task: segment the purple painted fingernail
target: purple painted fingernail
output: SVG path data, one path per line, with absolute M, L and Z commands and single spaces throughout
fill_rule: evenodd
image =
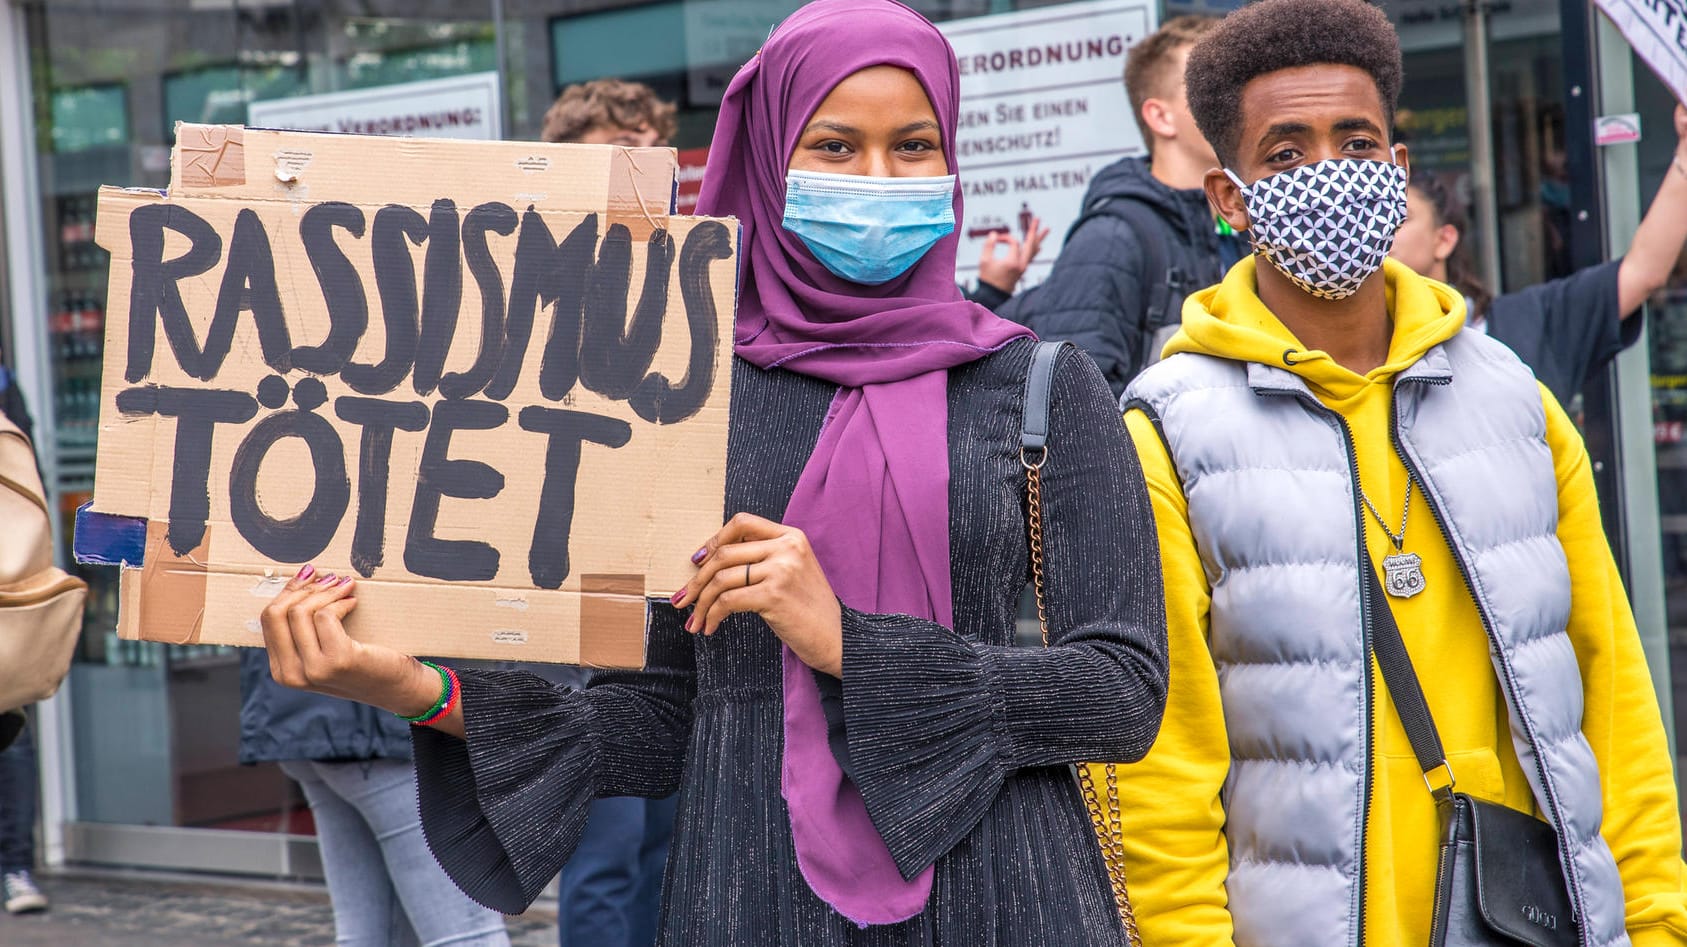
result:
M 308 581 L 315 572 L 314 566 L 310 564 L 305 564 L 299 571 L 295 577 L 296 581 Z
M 685 620 L 684 627 L 687 632 L 695 632 L 694 626 L 697 620 L 696 614 L 694 614 Z
M 349 584 L 353 581 L 353 577 L 349 575 L 342 577 L 334 584 L 337 586 L 344 586 Z
M 679 603 L 684 597 L 686 593 L 686 589 L 682 587 L 671 596 L 671 604 L 677 607 Z
M 696 551 L 691 558 L 692 564 L 700 564 L 706 557 L 708 553 L 707 546 Z
M 318 580 L 318 584 L 325 586 L 330 586 L 334 584 L 337 575 L 333 573 L 327 573 Z

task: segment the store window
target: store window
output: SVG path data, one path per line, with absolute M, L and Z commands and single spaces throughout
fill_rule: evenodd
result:
M 1511 292 L 1570 272 L 1567 236 L 1569 192 L 1565 162 L 1564 99 L 1561 40 L 1556 0 L 1516 0 L 1495 6 L 1489 20 L 1490 124 L 1499 226 L 1500 283 L 1490 290 Z M 1401 97 L 1397 131 L 1409 147 L 1413 169 L 1431 170 L 1446 181 L 1461 203 L 1470 204 L 1471 139 L 1467 101 L 1463 6 L 1423 0 L 1389 0 L 1383 4 L 1400 33 L 1407 79 Z M 1473 228 L 1464 238 L 1477 250 L 1496 237 Z
M 1658 542 L 1661 551 L 1668 641 L 1678 755 L 1683 751 L 1680 735 L 1687 731 L 1687 646 L 1687 256 L 1678 260 L 1668 286 L 1651 300 L 1646 311 L 1654 442 L 1659 506 L 1658 535 L 1636 537 L 1635 542 Z M 1637 57 L 1633 62 L 1635 104 L 1644 137 L 1634 146 L 1638 160 L 1640 207 L 1647 208 L 1667 174 L 1680 173 L 1672 170 L 1677 143 L 1673 124 L 1674 96 Z

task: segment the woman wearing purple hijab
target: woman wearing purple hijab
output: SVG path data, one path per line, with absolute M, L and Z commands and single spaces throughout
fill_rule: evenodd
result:
M 1155 534 L 1144 480 L 1107 386 L 1088 357 L 1067 352 L 1055 366 L 1043 483 L 1049 648 L 1014 648 L 1016 606 L 1030 572 L 1019 437 L 1032 338 L 963 298 L 953 283 L 961 193 L 954 179 L 958 73 L 952 49 L 929 21 L 891 0 L 818 0 L 789 17 L 727 89 L 698 210 L 741 221 L 743 257 L 727 467 L 728 522 L 696 552 L 697 575 L 669 604 L 653 607 L 646 671 L 597 673 L 585 690 L 558 689 L 525 672 L 460 670 L 460 704 L 415 734 L 421 815 L 434 855 L 471 898 L 508 913 L 524 910 L 569 858 L 593 797 L 681 793 L 664 888 L 660 943 L 690 947 L 762 945 L 1115 945 L 1125 942 L 1097 845 L 1068 763 L 1140 759 L 1157 733 L 1167 682 L 1163 602 Z M 439 676 L 403 655 L 347 640 L 340 626 L 356 583 L 322 584 L 299 578 L 265 614 L 265 635 L 279 679 L 414 715 L 440 698 Z

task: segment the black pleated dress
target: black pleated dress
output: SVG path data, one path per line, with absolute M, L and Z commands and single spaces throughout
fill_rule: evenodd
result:
M 508 913 L 524 910 L 570 857 L 593 796 L 681 794 L 664 885 L 660 943 L 676 947 L 955 945 L 959 947 L 1076 947 L 1124 943 L 1095 839 L 1067 764 L 1083 760 L 1131 761 L 1145 755 L 1158 729 L 1168 684 L 1163 595 L 1155 531 L 1143 476 L 1108 388 L 1089 357 L 1069 350 L 1057 365 L 1044 487 L 1046 576 L 1052 648 L 1014 647 L 1015 615 L 1029 571 L 1023 471 L 1018 453 L 1023 387 L 1032 345 L 1027 339 L 949 373 L 950 518 L 955 631 L 925 620 L 844 610 L 842 702 L 848 761 L 870 815 L 906 877 L 936 862 L 934 890 L 923 914 L 899 924 L 860 929 L 814 896 L 799 873 L 781 792 L 782 696 L 779 642 L 757 615 L 733 615 L 710 639 L 685 633 L 676 609 L 655 605 L 645 672 L 599 672 L 584 691 L 562 688 L 520 671 L 461 671 L 466 741 L 418 727 L 414 739 L 426 838 L 441 864 L 471 898 Z M 826 382 L 737 361 L 726 479 L 728 509 L 780 520 L 836 390 Z

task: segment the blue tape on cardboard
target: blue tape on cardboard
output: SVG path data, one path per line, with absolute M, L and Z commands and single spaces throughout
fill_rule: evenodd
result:
M 90 501 L 78 508 L 75 520 L 73 552 L 75 560 L 78 564 L 138 567 L 143 565 L 148 519 L 93 512 Z

